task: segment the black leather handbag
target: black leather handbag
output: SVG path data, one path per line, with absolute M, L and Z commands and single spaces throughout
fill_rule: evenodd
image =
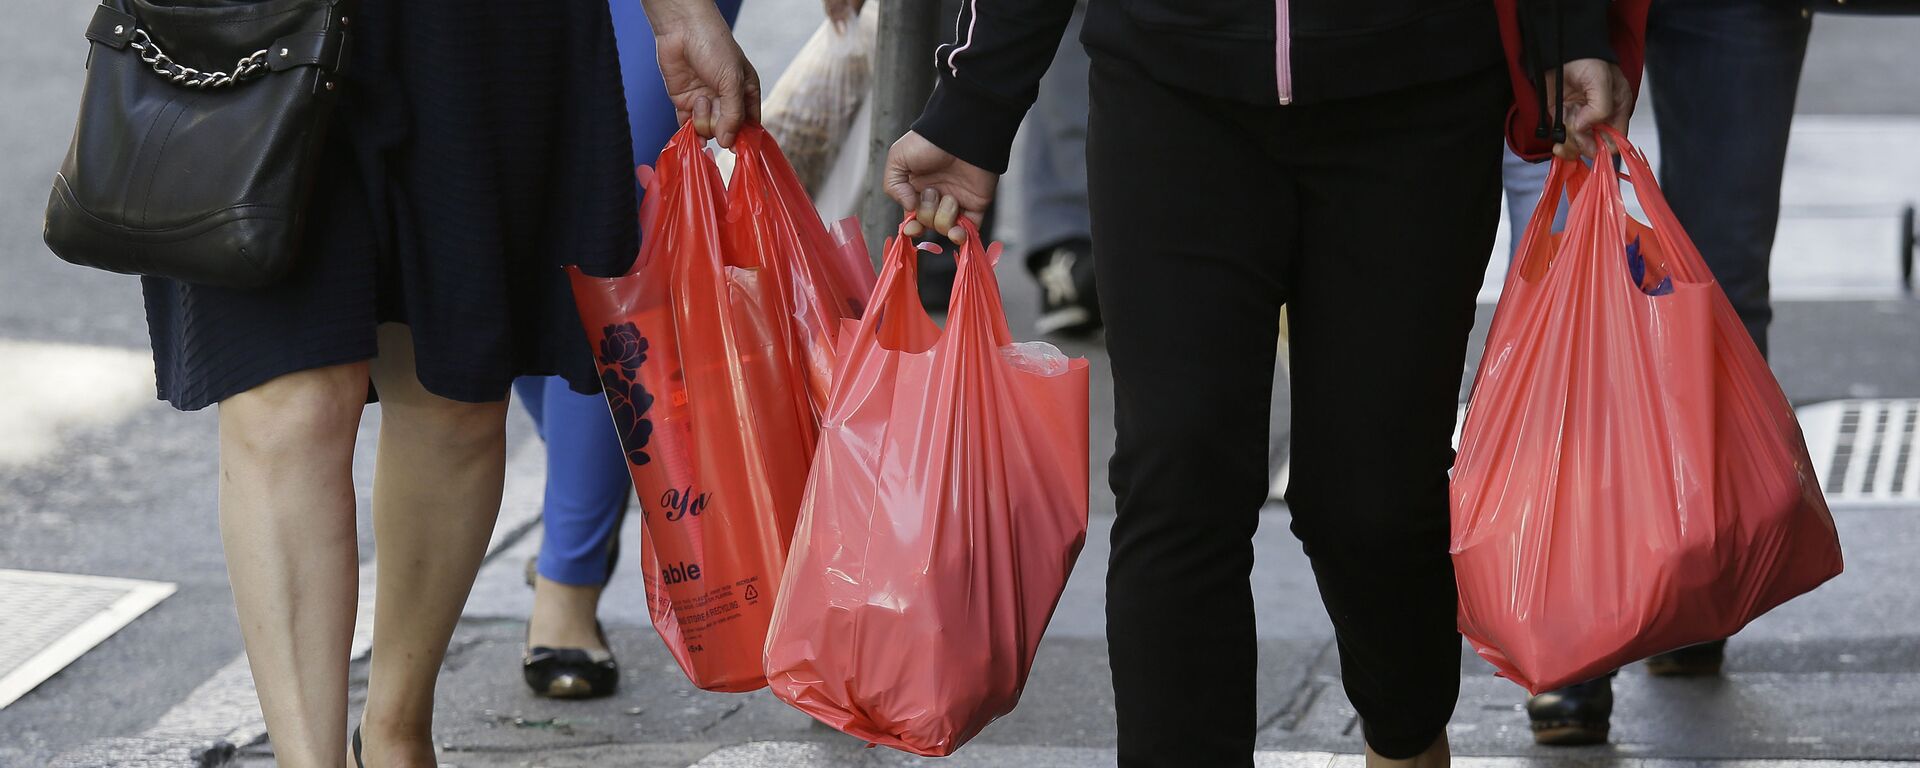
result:
M 70 149 L 55 179 L 45 219 L 44 241 L 63 260 L 82 266 L 233 288 L 263 287 L 285 274 L 296 261 L 329 116 L 339 97 L 350 19 L 346 0 L 103 0 L 86 32 L 91 48 L 82 101 Z

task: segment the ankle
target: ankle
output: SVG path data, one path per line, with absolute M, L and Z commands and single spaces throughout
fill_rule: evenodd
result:
M 438 764 L 431 733 L 431 723 L 401 722 L 370 717 L 361 723 L 362 760 L 367 768 L 413 768 L 417 766 L 432 768 Z
M 1410 758 L 1402 759 L 1394 759 L 1386 758 L 1373 751 L 1370 746 L 1365 749 L 1365 768 L 1447 768 L 1450 764 L 1450 746 L 1444 734 L 1423 752 Z
M 597 606 L 604 587 L 567 585 L 539 577 L 536 581 L 534 606 L 529 619 L 529 639 L 533 645 L 546 645 L 556 647 L 573 647 L 605 650 L 597 621 Z

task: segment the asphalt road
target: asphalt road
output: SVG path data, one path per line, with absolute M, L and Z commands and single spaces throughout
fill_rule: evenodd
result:
M 178 583 L 180 592 L 20 701 L 0 711 L 0 767 L 39 765 L 52 755 L 92 739 L 139 732 L 240 651 L 216 529 L 214 495 L 215 420 L 211 411 L 181 415 L 150 401 L 129 409 L 124 417 L 63 431 L 56 447 L 23 463 L 0 463 L 0 568 L 113 575 Z M 147 341 L 136 281 L 66 266 L 47 253 L 38 240 L 49 177 L 65 149 L 86 51 L 80 36 L 92 4 L 35 0 L 11 4 L 0 30 L 0 341 L 141 350 Z M 1775 365 L 1790 395 L 1799 403 L 1857 395 L 1920 397 L 1920 311 L 1912 301 L 1787 303 L 1778 310 Z M 1920 115 L 1920 19 L 1820 18 L 1799 105 L 1803 114 Z M 808 0 L 749 0 L 741 34 L 769 81 L 817 19 Z M 1059 717 L 1002 729 L 1006 744 L 1080 732 L 1068 741 L 1096 746 L 1110 737 L 1078 712 L 1086 705 L 1064 694 L 1031 702 L 1032 709 Z M 1753 658 L 1765 671 L 1816 673 L 1823 662 L 1775 643 Z M 37 403 L 0 390 L 0 410 L 58 406 L 87 410 L 94 387 L 80 386 Z M 512 629 L 481 633 L 473 645 L 489 656 L 509 655 Z M 1911 648 L 1886 647 L 1885 667 L 1910 673 L 1920 664 Z M 1826 709 L 1830 732 L 1844 735 L 1861 714 L 1846 707 Z M 1007 279 L 1009 306 L 1031 306 L 1032 291 L 1011 274 Z M 1270 744 L 1330 748 L 1313 737 L 1276 734 Z M 1096 656 L 1053 656 L 1058 664 L 1079 665 Z M 1920 629 L 1879 616 L 1888 632 Z M 22 365 L 20 358 L 0 357 L 0 367 Z M 137 375 L 124 367 L 101 375 Z M 518 420 L 514 440 L 528 439 Z

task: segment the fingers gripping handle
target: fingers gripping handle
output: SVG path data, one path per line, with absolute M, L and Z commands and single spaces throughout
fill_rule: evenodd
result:
M 888 240 L 882 257 L 882 268 L 869 310 L 861 319 L 856 344 L 878 339 L 888 347 L 916 349 L 928 346 L 913 342 L 926 337 L 923 331 L 932 324 L 920 302 L 917 286 L 918 251 L 941 254 L 944 249 L 933 243 L 916 243 L 905 229 L 916 217 L 910 212 L 904 216 L 893 237 Z M 984 317 L 991 321 L 991 332 L 998 344 L 1010 343 L 1011 339 L 993 270 L 1002 250 L 998 243 L 983 247 L 977 224 L 964 219 L 959 223 L 966 234 L 966 242 L 955 246 L 954 254 L 958 268 L 953 286 L 950 317 Z

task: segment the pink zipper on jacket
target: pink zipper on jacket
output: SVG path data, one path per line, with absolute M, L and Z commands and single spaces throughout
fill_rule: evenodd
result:
M 1278 103 L 1282 105 L 1289 105 L 1293 99 L 1293 89 L 1291 65 L 1291 45 L 1289 0 L 1275 0 L 1276 20 L 1275 59 Z

